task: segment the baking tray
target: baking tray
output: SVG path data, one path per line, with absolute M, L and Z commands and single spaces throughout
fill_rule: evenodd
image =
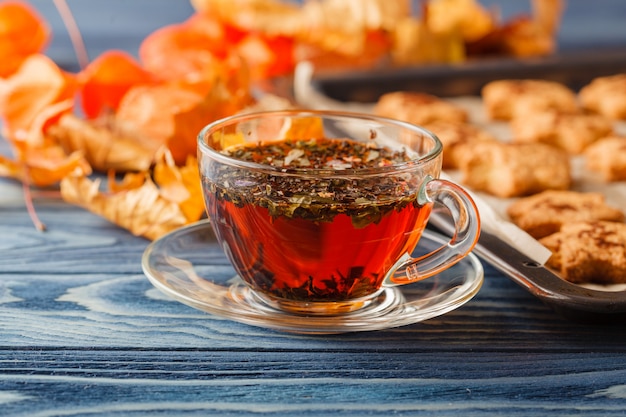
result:
M 626 317 L 626 291 L 605 291 L 586 287 L 571 283 L 561 278 L 549 269 L 538 263 L 492 234 L 482 232 L 474 251 L 481 259 L 493 266 L 563 317 L 576 322 L 591 324 L 623 324 Z M 432 216 L 428 227 L 441 232 L 451 233 L 453 230 L 445 217 Z
M 315 74 L 309 83 L 315 92 L 340 104 L 345 104 L 345 109 L 350 110 L 354 104 L 365 104 L 359 108 L 368 108 L 384 93 L 394 91 L 422 91 L 442 97 L 479 96 L 481 88 L 488 82 L 497 79 L 518 79 L 531 78 L 546 79 L 561 82 L 576 90 L 588 83 L 595 77 L 610 75 L 626 71 L 626 48 L 620 50 L 600 51 L 596 54 L 578 53 L 531 60 L 497 59 L 472 62 L 456 66 L 437 66 L 354 72 L 341 74 Z M 585 286 L 570 283 L 492 234 L 482 233 L 474 253 L 503 273 L 565 318 L 578 322 L 607 324 L 614 323 L 623 323 L 626 318 L 626 290 L 604 289 L 600 286 Z M 434 215 L 429 226 L 441 231 L 448 231 L 445 219 Z M 475 97 L 469 100 L 479 100 Z
M 483 86 L 490 81 L 497 79 L 512 79 L 537 78 L 555 81 L 565 84 L 576 91 L 596 77 L 609 75 L 626 71 L 626 46 L 589 51 L 579 51 L 538 58 L 515 59 L 511 58 L 484 58 L 467 61 L 456 65 L 430 65 L 394 68 L 389 67 L 364 71 L 325 73 L 316 73 L 313 81 L 317 90 L 332 99 L 349 102 L 373 102 L 386 92 L 401 90 L 410 91 L 418 91 L 444 97 L 479 95 Z

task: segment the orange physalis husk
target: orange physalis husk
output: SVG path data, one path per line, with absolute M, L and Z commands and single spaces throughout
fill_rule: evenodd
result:
M 147 171 L 153 163 L 155 154 L 161 145 L 157 142 L 116 125 L 113 117 L 104 117 L 93 120 L 86 120 L 71 114 L 65 114 L 58 123 L 48 129 L 48 136 L 60 144 L 68 152 L 80 150 L 84 153 L 86 159 L 96 171 L 105 172 L 112 169 L 118 172 L 135 171 Z
M 252 80 L 262 80 L 291 73 L 295 66 L 295 36 L 302 30 L 303 24 L 302 20 L 303 16 L 299 7 L 294 5 L 283 2 L 260 0 L 233 1 L 211 0 L 195 2 L 195 6 L 199 11 L 191 22 L 196 28 L 211 24 L 206 22 L 207 16 L 215 20 L 215 16 L 221 21 L 225 40 L 230 50 L 235 51 L 243 60 L 249 68 Z
M 307 117 L 295 119 L 287 119 L 290 123 L 289 125 L 283 127 L 284 132 L 281 139 L 294 140 L 298 140 L 318 138 L 324 138 L 325 136 L 323 122 L 321 118 L 312 116 L 314 117 Z
M 177 164 L 184 164 L 188 155 L 195 155 L 197 147 L 196 142 L 197 135 L 206 124 L 218 119 L 235 113 L 246 105 L 248 97 L 237 97 L 230 93 L 222 84 L 217 83 L 206 96 L 174 85 L 165 85 L 137 87 L 131 89 L 123 99 L 116 115 L 118 122 L 124 124 L 153 139 L 160 144 L 167 144 Z
M 111 50 L 103 53 L 88 65 L 84 70 L 79 73 L 78 78 L 80 84 L 81 100 L 83 111 L 88 118 L 95 118 L 105 113 L 115 112 L 122 98 L 131 87 L 152 82 L 154 78 L 152 74 L 146 70 L 128 53 L 118 50 Z
M 4 170 L 7 175 L 26 184 L 30 184 L 41 187 L 45 187 L 58 183 L 62 179 L 71 173 L 78 173 L 82 175 L 89 175 L 92 169 L 83 157 L 81 152 L 74 152 L 68 155 L 61 147 L 55 145 L 33 146 L 23 142 L 15 143 L 18 154 L 17 160 L 12 161 L 8 159 L 0 160 L 0 165 L 4 165 Z M 0 168 L 0 176 L 4 171 Z
M 21 164 L 18 162 L 11 159 L 0 154 L 0 177 L 19 179 L 21 179 L 22 175 Z
M 10 136 L 19 135 L 19 131 L 28 131 L 41 112 L 51 105 L 60 102 L 73 98 L 76 90 L 76 83 L 74 77 L 63 71 L 47 56 L 37 54 L 27 58 L 17 72 L 12 76 L 4 80 L 0 80 L 0 113 L 4 117 L 5 126 Z M 52 119 L 46 123 L 53 123 Z
M 286 1 L 272 0 L 191 0 L 192 6 L 197 10 L 207 15 L 216 16 L 219 20 L 249 33 L 265 33 L 271 35 L 295 36 L 303 27 L 303 14 L 301 8 L 297 5 Z
M 197 93 L 170 85 L 158 85 L 156 86 L 145 86 L 132 88 L 121 102 L 116 117 L 119 123 L 129 126 L 144 135 L 153 139 L 156 143 L 169 146 L 176 157 L 177 162 L 184 163 L 188 154 L 195 153 L 195 137 L 205 123 L 210 121 L 211 116 L 202 110 L 203 96 Z M 194 125 L 183 127 L 189 132 L 188 136 L 177 137 L 177 123 L 184 123 L 185 115 L 192 115 L 197 112 L 199 121 L 188 120 Z
M 295 59 L 294 52 L 295 44 L 293 38 L 282 36 L 271 37 L 258 34 L 250 34 L 243 39 L 240 43 L 236 45 L 236 51 L 243 59 L 250 71 L 251 80 L 262 80 L 278 76 L 290 74 L 293 70 L 295 66 Z
M 180 112 L 174 115 L 174 130 L 173 135 L 168 142 L 168 149 L 170 149 L 176 163 L 180 165 L 184 164 L 188 156 L 197 156 L 197 139 L 201 129 L 209 123 L 225 117 L 230 116 L 240 111 L 250 104 L 252 99 L 246 94 L 229 91 L 225 85 L 217 83 L 210 93 L 204 96 L 201 102 L 196 106 L 187 110 L 186 112 Z
M 196 82 L 214 78 L 215 67 L 220 65 L 220 61 L 226 56 L 228 48 L 222 27 L 216 22 L 206 18 L 201 26 L 196 19 L 189 20 L 183 23 L 166 26 L 151 33 L 142 42 L 139 49 L 139 56 L 145 68 L 164 80 L 185 80 L 191 82 Z
M 49 144 L 54 141 L 47 140 L 46 133 L 50 125 L 54 126 L 61 117 L 65 114 L 70 114 L 74 107 L 74 99 L 67 99 L 65 100 L 51 104 L 44 108 L 33 120 L 28 131 L 24 130 L 20 130 L 16 132 L 6 132 L 8 137 L 13 143 L 24 142 L 30 146 L 41 146 L 45 144 Z
M 0 77 L 8 77 L 14 73 L 28 56 L 41 52 L 45 47 L 49 40 L 49 28 L 43 19 L 36 13 L 34 9 L 25 2 L 13 1 L 5 1 L 0 3 L 0 58 Z

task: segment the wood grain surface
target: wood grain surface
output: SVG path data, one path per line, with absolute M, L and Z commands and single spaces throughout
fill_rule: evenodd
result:
M 135 236 L 88 212 L 39 193 L 35 199 L 36 210 L 49 231 L 36 232 L 23 205 L 21 185 L 0 178 L 0 416 L 211 416 L 319 416 L 326 415 L 359 416 L 484 416 L 586 415 L 623 416 L 626 409 L 626 325 L 584 325 L 564 319 L 487 264 L 485 283 L 477 296 L 464 306 L 438 318 L 405 327 L 383 331 L 325 336 L 306 336 L 280 333 L 213 317 L 172 300 L 153 287 L 141 271 L 141 256 L 149 242 Z M 185 0 L 170 0 L 170 11 L 158 0 L 153 8 L 137 7 L 131 15 L 113 14 L 139 23 L 101 41 L 100 47 L 111 48 L 124 39 L 129 50 L 152 25 L 181 18 L 190 8 Z M 106 27 L 109 16 L 103 10 L 91 17 L 94 30 L 83 20 L 87 40 L 104 36 L 94 28 Z M 57 56 L 67 56 L 69 45 L 60 43 L 53 50 Z
M 626 326 L 582 325 L 562 318 L 498 272 L 486 265 L 486 280 L 479 294 L 466 305 L 441 317 L 413 325 L 384 331 L 326 336 L 300 336 L 271 331 L 214 317 L 171 300 L 153 287 L 141 271 L 140 258 L 149 241 L 134 236 L 96 216 L 53 199 L 36 199 L 37 210 L 49 231 L 36 232 L 18 199 L 0 199 L 0 414 L 9 416 L 106 415 L 356 415 L 571 415 L 586 414 L 623 415 L 626 405 Z M 22 188 L 10 182 L 0 182 L 0 196 L 19 196 Z

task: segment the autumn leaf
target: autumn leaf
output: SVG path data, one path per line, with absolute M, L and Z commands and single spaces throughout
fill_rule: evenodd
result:
M 155 154 L 162 145 L 158 142 L 117 125 L 114 117 L 104 117 L 93 120 L 86 120 L 72 114 L 65 114 L 58 123 L 48 129 L 48 136 L 59 144 L 68 152 L 79 151 L 84 153 L 85 158 L 96 171 L 105 172 L 112 170 L 119 172 L 134 171 L 147 171 L 153 163 Z
M 0 58 L 0 77 L 7 77 L 13 74 L 29 56 L 41 52 L 47 44 L 49 40 L 49 28 L 42 18 L 36 13 L 34 9 L 24 2 L 14 1 L 5 1 L 0 3 Z
M 179 167 L 165 154 L 163 158 L 156 164 L 153 174 L 154 181 L 158 184 L 163 198 L 178 204 L 188 221 L 193 222 L 199 220 L 202 216 L 205 210 L 197 159 L 193 156 L 189 156 L 185 165 Z
M 204 211 L 199 175 L 195 158 L 190 158 L 185 166 L 178 168 L 172 162 L 166 158 L 160 161 L 154 170 L 154 182 L 148 173 L 127 173 L 119 184 L 113 177 L 109 176 L 109 191 L 101 191 L 101 179 L 92 180 L 85 176 L 66 176 L 61 183 L 61 194 L 64 201 L 80 206 L 106 219 L 138 236 L 142 236 L 152 240 L 180 227 L 199 220 Z
M 80 86 L 82 108 L 87 118 L 95 118 L 107 112 L 115 112 L 122 98 L 131 87 L 138 85 L 151 83 L 155 77 L 141 66 L 130 54 L 119 50 L 110 50 L 103 53 L 78 74 L 78 79 Z
M 9 138 L 23 136 L 30 129 L 32 125 L 48 107 L 57 103 L 73 99 L 76 89 L 75 77 L 61 70 L 51 59 L 44 55 L 36 54 L 29 57 L 25 60 L 17 72 L 7 79 L 0 79 L 0 110 Z M 51 119 L 42 123 L 42 130 L 55 121 Z M 70 111 L 72 107 L 68 107 L 66 111 Z
M 61 194 L 64 201 L 80 206 L 95 214 L 100 216 L 138 236 L 142 236 L 152 240 L 157 238 L 168 232 L 183 226 L 187 223 L 187 219 L 178 205 L 163 198 L 154 182 L 147 175 L 144 183 L 140 187 L 115 193 L 108 193 L 100 191 L 101 182 L 99 178 L 94 180 L 81 176 L 66 176 L 61 183 Z

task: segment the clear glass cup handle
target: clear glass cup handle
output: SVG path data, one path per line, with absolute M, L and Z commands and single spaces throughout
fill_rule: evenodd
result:
M 427 178 L 417 198 L 420 204 L 439 203 L 448 209 L 454 225 L 454 232 L 449 242 L 445 245 L 434 251 L 420 257 L 416 258 L 406 254 L 395 264 L 387 274 L 383 286 L 394 286 L 412 283 L 425 279 L 437 274 L 453 265 L 462 259 L 474 248 L 480 234 L 480 218 L 478 210 L 471 196 L 461 187 L 447 180 Z

